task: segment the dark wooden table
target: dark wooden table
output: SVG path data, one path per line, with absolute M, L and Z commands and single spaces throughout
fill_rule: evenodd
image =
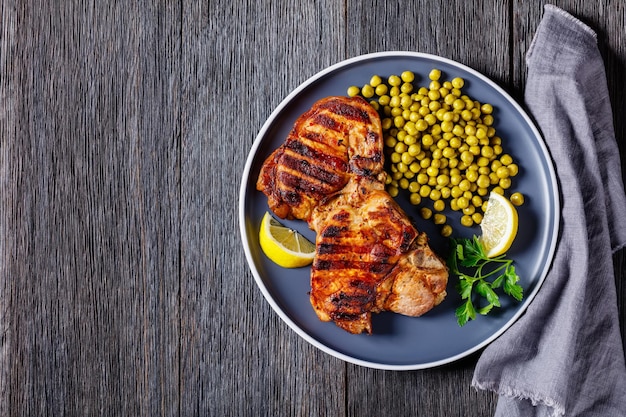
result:
M 491 416 L 497 397 L 469 386 L 478 355 L 436 369 L 402 372 L 374 370 L 345 363 L 307 344 L 274 313 L 256 286 L 244 257 L 237 221 L 238 190 L 245 159 L 264 120 L 292 89 L 320 70 L 349 57 L 384 50 L 423 51 L 456 60 L 486 74 L 521 101 L 526 77 L 525 55 L 543 13 L 543 1 L 399 1 L 251 1 L 29 1 L 2 0 L 0 8 L 0 416 L 176 416 L 406 416 Z M 626 154 L 626 15 L 623 1 L 568 0 L 556 3 L 592 26 L 597 32 L 605 63 L 621 155 Z M 622 251 L 615 258 L 622 336 L 626 319 L 626 261 Z

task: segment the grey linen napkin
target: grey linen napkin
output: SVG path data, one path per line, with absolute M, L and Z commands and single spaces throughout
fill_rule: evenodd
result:
M 500 394 L 495 416 L 626 416 L 626 367 L 619 327 L 612 254 L 626 244 L 626 203 L 603 62 L 597 46 L 596 34 L 589 27 L 561 9 L 548 4 L 527 55 L 528 75 L 525 100 L 543 135 L 553 159 L 559 183 L 562 209 L 559 240 L 551 268 L 542 287 L 524 315 L 504 334 L 485 349 L 478 362 L 474 373 L 473 386 L 479 389 L 492 390 Z

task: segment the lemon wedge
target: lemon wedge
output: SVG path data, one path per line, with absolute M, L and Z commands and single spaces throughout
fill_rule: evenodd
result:
M 262 220 L 259 233 L 260 246 L 267 257 L 275 263 L 285 268 L 294 268 L 306 266 L 312 263 L 315 253 L 315 245 L 296 231 L 285 226 L 279 222 L 267 211 Z
M 491 191 L 488 201 L 487 207 L 480 225 L 482 232 L 480 240 L 484 247 L 486 256 L 492 258 L 504 254 L 511 246 L 516 236 L 518 229 L 518 215 L 516 209 L 508 199 L 502 195 Z

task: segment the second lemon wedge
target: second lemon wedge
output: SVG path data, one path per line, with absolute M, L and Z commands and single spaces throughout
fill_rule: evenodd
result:
M 507 252 L 511 246 L 517 234 L 518 228 L 518 215 L 517 211 L 511 202 L 504 196 L 500 194 L 492 192 L 490 193 L 486 211 L 480 225 L 482 232 L 480 240 L 484 247 L 486 256 L 492 258 L 503 254 Z

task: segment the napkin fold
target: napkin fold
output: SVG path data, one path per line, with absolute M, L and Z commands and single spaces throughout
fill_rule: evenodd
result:
M 472 385 L 479 389 L 496 391 L 499 395 L 496 417 L 535 416 L 626 416 L 626 366 L 619 325 L 612 254 L 626 244 L 626 202 L 603 61 L 598 49 L 595 32 L 570 14 L 552 5 L 545 5 L 543 17 L 527 55 L 528 76 L 525 93 L 526 105 L 541 131 L 552 156 L 559 183 L 562 210 L 559 240 L 551 268 L 538 294 L 525 313 L 511 328 L 485 349 L 476 366 Z

